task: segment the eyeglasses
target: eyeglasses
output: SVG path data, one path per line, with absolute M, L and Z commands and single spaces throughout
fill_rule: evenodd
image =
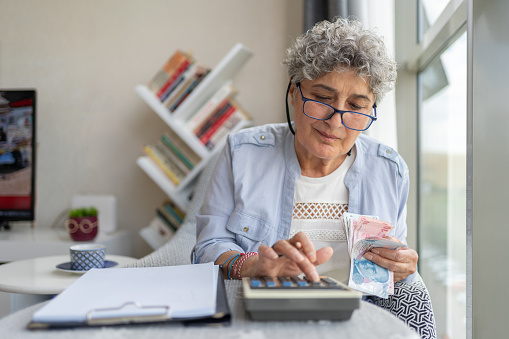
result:
M 347 128 L 359 131 L 365 131 L 371 126 L 372 122 L 377 120 L 376 105 L 373 106 L 373 115 L 370 115 L 363 113 L 351 111 L 342 111 L 322 102 L 304 97 L 300 84 L 300 82 L 296 83 L 296 84 L 299 89 L 303 103 L 303 113 L 309 117 L 318 120 L 327 120 L 332 118 L 336 113 L 340 113 L 342 124 Z

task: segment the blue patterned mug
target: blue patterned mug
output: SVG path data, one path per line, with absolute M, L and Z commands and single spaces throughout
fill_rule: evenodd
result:
M 97 244 L 82 244 L 70 246 L 71 268 L 72 270 L 81 271 L 87 271 L 93 268 L 103 268 L 104 264 L 106 249 L 105 245 Z

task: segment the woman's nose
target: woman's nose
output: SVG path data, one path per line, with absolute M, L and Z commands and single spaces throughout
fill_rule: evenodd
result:
M 331 118 L 327 120 L 328 124 L 332 127 L 330 128 L 339 128 L 343 126 L 341 114 L 336 112 Z

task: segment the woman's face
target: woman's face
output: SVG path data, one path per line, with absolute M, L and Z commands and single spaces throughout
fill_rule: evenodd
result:
M 290 92 L 294 109 L 295 135 L 295 146 L 298 158 L 301 163 L 307 161 L 326 160 L 338 161 L 338 166 L 342 163 L 357 138 L 361 132 L 347 128 L 342 124 L 340 114 L 335 114 L 330 120 L 317 120 L 306 116 L 303 112 L 303 101 L 297 86 L 293 84 Z M 333 71 L 315 80 L 302 80 L 301 85 L 302 93 L 304 97 L 325 103 L 340 110 L 371 113 L 375 97 L 370 89 L 367 81 L 357 75 L 353 69 L 340 72 Z

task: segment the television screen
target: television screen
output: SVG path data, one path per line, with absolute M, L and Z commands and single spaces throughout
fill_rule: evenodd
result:
M 6 226 L 9 221 L 26 221 L 34 220 L 35 186 L 35 146 L 36 90 L 0 90 L 0 226 Z

